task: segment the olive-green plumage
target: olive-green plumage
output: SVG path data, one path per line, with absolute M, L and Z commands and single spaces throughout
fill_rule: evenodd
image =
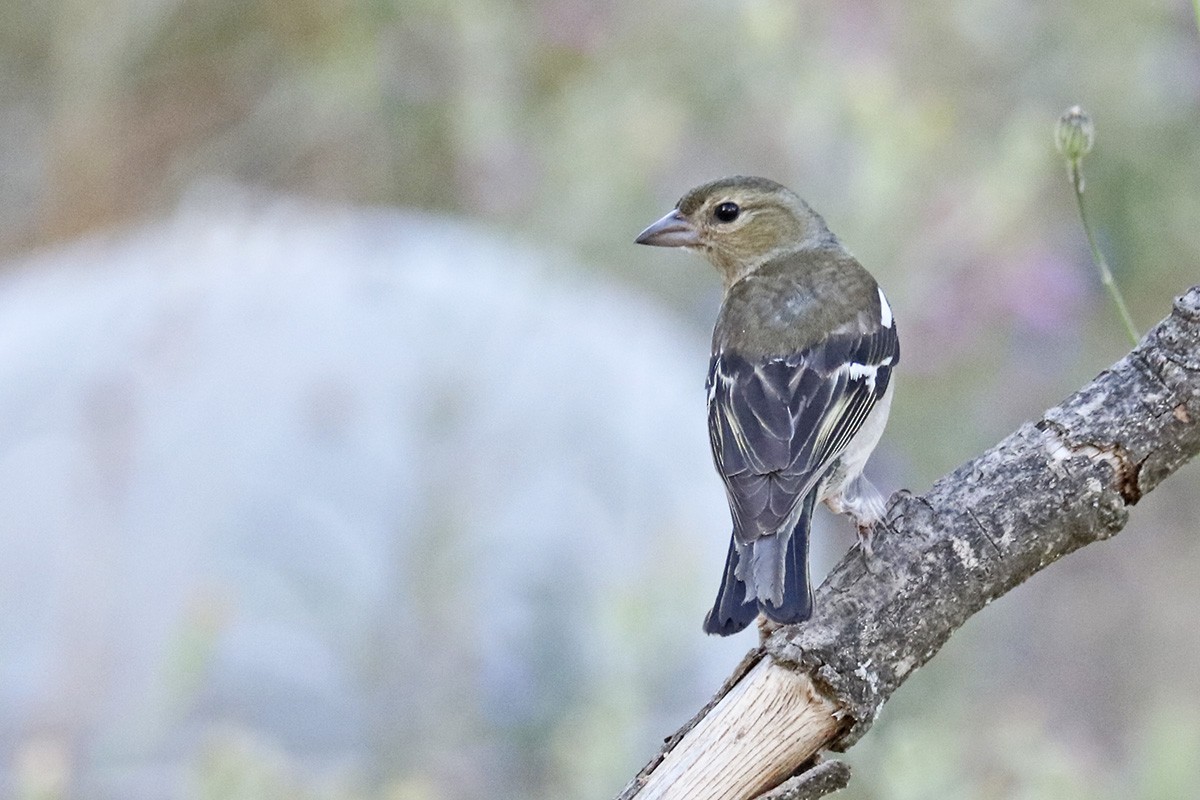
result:
M 642 232 L 637 242 L 700 251 L 722 274 L 725 292 L 713 334 L 708 386 L 709 428 L 714 460 L 726 485 L 734 529 L 722 585 L 704 630 L 725 636 L 746 627 L 761 612 L 779 623 L 806 620 L 813 610 L 807 558 L 809 519 L 816 502 L 823 501 L 835 511 L 853 516 L 863 533 L 883 516 L 883 500 L 861 473 L 864 463 L 880 437 L 891 400 L 890 376 L 900 354 L 892 312 L 874 279 L 828 229 L 823 219 L 789 189 L 761 177 L 733 177 L 710 182 L 688 192 L 671 212 Z
M 755 357 L 791 354 L 810 346 L 836 331 L 866 330 L 880 319 L 880 301 L 876 282 L 859 263 L 842 250 L 828 247 L 778 255 L 727 288 L 714 331 L 713 352 L 730 349 Z
M 828 229 L 823 219 L 788 188 L 765 178 L 739 176 L 713 181 L 690 190 L 675 207 L 682 220 L 693 228 L 696 241 L 682 246 L 701 250 L 724 278 L 725 297 L 716 333 L 728 344 L 762 354 L 788 352 L 802 348 L 844 325 L 854 325 L 859 314 L 871 313 L 871 323 L 878 319 L 879 304 L 876 282 Z M 737 218 L 727 223 L 715 217 L 716 208 L 726 202 L 738 206 Z

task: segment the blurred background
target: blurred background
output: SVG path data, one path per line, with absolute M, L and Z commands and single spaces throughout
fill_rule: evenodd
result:
M 1098 123 L 1097 147 L 1085 162 L 1088 207 L 1139 327 L 1150 328 L 1200 273 L 1200 38 L 1189 2 L 715 2 L 215 0 L 7 0 L 0 32 L 0 797 L 22 798 L 306 798 L 404 800 L 609 798 L 711 694 L 755 638 L 706 639 L 700 630 L 725 554 L 728 514 L 707 450 L 702 387 L 719 283 L 701 259 L 631 243 L 690 186 L 729 173 L 763 174 L 796 188 L 888 290 L 905 345 L 891 424 L 869 472 L 882 488 L 918 490 L 1061 399 L 1129 349 L 1092 267 L 1052 132 L 1059 113 L 1080 102 Z M 1142 501 L 1123 535 L 1072 556 L 984 610 L 898 692 L 869 736 L 849 754 L 857 774 L 845 798 L 1186 798 L 1200 796 L 1200 536 L 1200 472 L 1190 467 Z M 815 571 L 822 573 L 854 542 L 850 525 L 819 511 Z

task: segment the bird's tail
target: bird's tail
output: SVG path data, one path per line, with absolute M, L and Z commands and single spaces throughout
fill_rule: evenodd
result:
M 758 586 L 759 610 L 770 619 L 780 624 L 791 624 L 801 622 L 811 617 L 813 608 L 812 589 L 808 571 L 810 526 L 812 513 L 817 494 L 814 490 L 805 500 L 805 507 L 787 542 L 782 578 L 783 588 L 781 601 L 776 605 L 771 598 L 776 594 L 767 587 Z
M 736 575 L 739 556 L 735 538 L 731 537 L 723 579 L 713 607 L 705 618 L 704 629 L 706 633 L 727 636 L 739 632 L 751 623 L 758 616 L 758 602 L 754 599 L 746 599 L 746 584 Z
M 811 492 L 804 502 L 804 507 L 795 527 L 786 541 L 786 550 L 781 561 L 777 557 L 779 542 L 775 536 L 763 537 L 741 552 L 732 536 L 722 583 L 713 607 L 706 617 L 704 627 L 706 633 L 727 636 L 744 629 L 761 613 L 776 622 L 787 625 L 811 618 L 813 603 L 808 571 L 808 549 L 811 518 L 817 492 Z M 739 560 L 748 556 L 755 564 L 773 561 L 777 567 L 767 570 L 739 568 Z M 739 574 L 745 575 L 756 585 L 750 588 Z

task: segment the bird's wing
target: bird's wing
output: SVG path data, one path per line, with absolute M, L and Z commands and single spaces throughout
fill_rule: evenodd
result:
M 836 333 L 810 347 L 786 357 L 752 361 L 732 351 L 715 354 L 710 365 L 708 389 L 709 430 L 714 460 L 725 482 L 733 516 L 735 535 L 743 544 L 773 533 L 791 522 L 799 503 L 835 462 L 887 388 L 899 351 L 895 327 L 877 327 L 868 332 Z

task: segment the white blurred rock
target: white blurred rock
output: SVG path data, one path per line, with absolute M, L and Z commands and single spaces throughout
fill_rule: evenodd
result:
M 0 268 L 0 733 L 4 763 L 33 735 L 66 742 L 79 785 L 128 797 L 176 795 L 143 793 L 146 776 L 185 774 L 215 726 L 238 725 L 319 763 L 469 785 L 486 763 L 498 771 L 484 785 L 528 787 L 526 759 L 542 764 L 564 756 L 555 743 L 588 715 L 616 714 L 596 763 L 638 759 L 689 712 L 751 641 L 704 640 L 699 627 L 723 559 L 728 513 L 707 452 L 702 385 L 708 346 L 646 301 L 583 276 L 577 266 L 452 221 L 413 213 L 327 207 L 213 187 L 158 224 L 40 254 Z

